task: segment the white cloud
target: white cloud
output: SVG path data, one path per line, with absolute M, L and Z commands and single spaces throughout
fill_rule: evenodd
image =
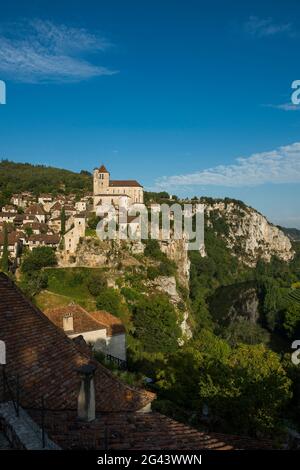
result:
M 104 39 L 93 34 L 82 28 L 75 28 L 62 25 L 57 25 L 49 21 L 36 20 L 20 23 L 0 28 L 0 71 L 2 75 L 16 81 L 31 83 L 46 82 L 75 82 L 103 75 L 110 75 L 116 72 L 105 67 L 94 64 L 84 58 L 85 53 L 93 53 L 106 50 L 110 44 Z
M 269 17 L 264 19 L 254 16 L 250 16 L 247 22 L 244 24 L 244 28 L 247 33 L 253 36 L 261 37 L 272 36 L 281 33 L 285 33 L 292 34 L 292 28 L 290 23 L 284 23 L 280 24 L 274 22 L 273 18 Z
M 155 183 L 157 189 L 172 189 L 202 185 L 207 186 L 239 187 L 254 186 L 270 183 L 282 184 L 285 183 L 300 183 L 300 141 L 290 145 L 280 147 L 276 150 L 254 154 L 247 158 L 238 158 L 234 164 L 226 165 L 220 165 L 197 172 L 183 175 L 165 176 L 157 179 Z

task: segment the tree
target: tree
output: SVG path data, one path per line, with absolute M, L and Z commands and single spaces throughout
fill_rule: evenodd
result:
M 26 296 L 32 299 L 34 296 L 40 293 L 42 289 L 46 289 L 48 285 L 48 277 L 46 273 L 41 271 L 32 271 L 34 272 L 23 274 L 22 280 L 20 284 L 21 289 L 22 289 Z
M 296 303 L 290 303 L 285 313 L 285 316 L 283 325 L 286 332 L 289 337 L 292 338 L 298 336 L 300 333 L 300 304 Z
M 3 251 L 2 255 L 1 266 L 2 270 L 6 273 L 8 273 L 9 267 L 9 263 L 8 244 L 8 232 L 6 223 L 4 223 L 3 232 Z
M 61 234 L 64 235 L 66 230 L 66 220 L 65 207 L 63 207 L 61 211 Z
M 229 326 L 224 330 L 223 335 L 230 345 L 235 346 L 240 343 L 249 344 L 257 344 L 261 343 L 266 344 L 270 341 L 270 335 L 267 330 L 262 327 L 261 326 L 246 319 L 241 318 L 231 322 Z
M 174 352 L 178 347 L 178 340 L 181 335 L 181 331 L 179 326 L 176 312 L 173 306 L 165 295 L 160 294 L 158 295 L 152 295 L 148 297 L 144 296 L 137 302 L 133 309 L 133 321 L 135 328 L 135 337 L 140 341 L 144 351 L 149 352 L 162 352 L 167 353 Z
M 240 345 L 232 351 L 230 356 L 225 360 L 205 362 L 200 369 L 199 380 L 199 389 L 200 407 L 204 402 L 208 405 L 212 415 L 222 420 L 224 430 L 228 431 L 237 430 L 241 433 L 255 434 L 259 431 L 270 432 L 276 428 L 280 411 L 291 397 L 290 388 L 291 384 L 281 364 L 278 355 L 268 350 L 262 345 L 251 346 L 247 345 Z
M 121 302 L 122 302 L 122 298 L 121 296 L 115 289 L 111 288 L 105 288 L 107 289 L 102 290 L 101 294 L 97 297 L 96 301 L 96 305 L 98 309 L 107 311 L 108 312 L 118 317 L 120 317 L 120 311 L 122 307 Z
M 208 406 L 211 429 L 220 432 L 225 432 L 255 435 L 259 432 L 269 435 L 278 428 L 279 418 L 282 411 L 291 398 L 291 382 L 284 369 L 277 354 L 268 350 L 262 345 L 240 345 L 233 349 L 223 340 L 206 330 L 202 330 L 196 341 L 192 340 L 171 356 L 166 364 L 157 370 L 156 383 L 159 393 L 159 400 L 170 400 L 173 404 L 173 408 L 183 410 L 190 423 L 201 424 L 202 410 L 204 405 Z
M 52 248 L 48 247 L 37 247 L 32 250 L 32 252 L 28 252 L 25 256 L 22 264 L 21 269 L 23 273 L 29 273 L 33 271 L 39 270 L 45 267 L 51 266 L 55 266 L 57 263 L 55 252 Z
M 33 234 L 33 230 L 32 227 L 28 226 L 30 227 L 25 227 L 24 230 L 26 234 L 28 237 L 32 235 Z
M 107 287 L 107 281 L 103 273 L 91 273 L 88 278 L 87 281 L 87 286 L 90 293 L 94 296 L 99 296 L 102 291 Z

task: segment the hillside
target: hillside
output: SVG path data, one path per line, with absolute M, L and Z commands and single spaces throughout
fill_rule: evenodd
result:
M 34 165 L 27 163 L 17 163 L 6 160 L 0 160 L 0 200 L 6 202 L 13 193 L 24 191 L 30 191 L 35 194 L 44 193 L 51 193 L 64 192 L 68 194 L 72 192 L 76 193 L 84 192 L 92 190 L 92 178 L 89 172 L 83 171 L 76 173 L 68 170 L 40 165 Z
M 256 210 L 239 201 L 224 198 L 224 200 L 204 199 L 201 201 L 205 204 L 206 222 L 207 226 L 212 228 L 217 235 L 223 239 L 233 255 L 250 267 L 254 267 L 259 260 L 270 262 L 273 256 L 281 260 L 287 262 L 291 261 L 294 257 L 294 253 L 290 239 L 287 233 L 280 228 L 273 225 L 261 214 Z
M 291 241 L 295 242 L 300 241 L 300 230 L 295 228 L 287 228 L 279 226 L 277 227 L 281 230 L 289 237 Z

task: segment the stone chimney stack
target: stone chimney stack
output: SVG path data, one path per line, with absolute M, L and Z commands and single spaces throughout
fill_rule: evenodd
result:
M 88 364 L 81 367 L 78 371 L 80 375 L 81 380 L 81 384 L 78 399 L 78 418 L 83 421 L 88 422 L 95 420 L 95 393 L 94 378 L 94 374 L 96 367 L 92 364 Z
M 74 331 L 73 317 L 73 313 L 68 313 L 63 316 L 63 330 L 66 332 L 70 332 Z

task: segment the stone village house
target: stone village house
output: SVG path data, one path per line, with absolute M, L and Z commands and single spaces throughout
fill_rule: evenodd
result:
M 126 348 L 125 329 L 121 321 L 116 317 L 107 312 L 103 311 L 88 312 L 80 306 L 73 303 L 67 306 L 47 309 L 44 313 L 55 325 L 62 329 L 69 338 L 73 339 L 82 336 L 86 343 L 91 345 L 93 350 L 102 352 L 126 362 Z

